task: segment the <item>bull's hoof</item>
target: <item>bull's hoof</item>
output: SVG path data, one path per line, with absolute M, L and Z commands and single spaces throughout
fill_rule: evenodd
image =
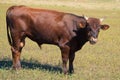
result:
M 74 69 L 73 68 L 69 68 L 69 74 L 73 74 L 74 73 Z
M 13 64 L 12 69 L 15 70 L 20 70 L 21 68 L 21 66 L 14 66 Z
M 68 70 L 66 69 L 64 69 L 63 72 L 65 75 L 68 74 Z
M 69 70 L 69 74 L 73 74 L 74 72 L 74 70 Z

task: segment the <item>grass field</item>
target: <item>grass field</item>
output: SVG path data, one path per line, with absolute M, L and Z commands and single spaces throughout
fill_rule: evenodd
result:
M 35 0 L 33 3 L 33 0 L 28 0 L 24 3 L 23 0 L 18 0 L 18 2 L 13 2 L 17 0 L 0 0 L 0 80 L 120 80 L 120 23 L 120 1 L 118 0 L 67 0 L 51 0 L 53 1 L 47 0 L 44 1 L 40 0 Z M 88 16 L 101 18 L 102 17 L 106 17 L 106 18 L 103 22 L 103 24 L 106 23 L 110 25 L 110 29 L 106 31 L 101 30 L 98 43 L 95 45 L 91 45 L 87 42 L 82 49 L 76 53 L 76 57 L 74 63 L 75 73 L 71 75 L 64 75 L 61 71 L 61 65 L 62 61 L 61 60 L 61 56 L 59 48 L 55 46 L 46 44 L 42 46 L 42 50 L 41 48 L 40 50 L 36 43 L 28 39 L 26 39 L 26 44 L 22 52 L 21 56 L 21 60 L 23 69 L 16 71 L 11 70 L 12 61 L 10 47 L 7 40 L 6 31 L 6 27 L 5 14 L 8 7 L 9 7 L 16 4 L 25 4 L 31 7 L 40 8 L 52 9 L 54 10 L 72 13 L 79 15 L 84 15 Z M 29 1 L 31 2 L 26 2 Z

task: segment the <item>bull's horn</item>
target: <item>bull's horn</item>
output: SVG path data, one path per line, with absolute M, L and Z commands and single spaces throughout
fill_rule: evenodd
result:
M 100 21 L 102 22 L 104 19 L 105 18 L 101 18 Z
M 85 19 L 88 20 L 88 17 L 84 16 Z

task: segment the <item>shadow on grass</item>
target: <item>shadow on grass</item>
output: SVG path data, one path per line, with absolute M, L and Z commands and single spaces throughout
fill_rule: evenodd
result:
M 54 66 L 47 64 L 42 64 L 36 61 L 30 61 L 32 60 L 28 61 L 22 60 L 21 62 L 22 68 L 27 69 L 35 69 L 44 70 L 52 72 L 60 72 L 61 74 L 62 70 L 59 66 Z M 0 68 L 3 69 L 9 70 L 12 66 L 12 61 L 10 60 L 9 60 L 4 59 L 0 60 Z

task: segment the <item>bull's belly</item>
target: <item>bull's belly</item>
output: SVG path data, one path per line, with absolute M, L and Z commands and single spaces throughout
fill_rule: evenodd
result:
M 57 45 L 59 43 L 59 39 L 58 38 L 49 36 L 50 37 L 45 36 L 47 37 L 43 36 L 37 35 L 39 36 L 33 35 L 35 36 L 31 35 L 33 36 L 29 35 L 27 37 L 31 39 L 33 41 L 38 43 L 39 44 L 52 44 Z

